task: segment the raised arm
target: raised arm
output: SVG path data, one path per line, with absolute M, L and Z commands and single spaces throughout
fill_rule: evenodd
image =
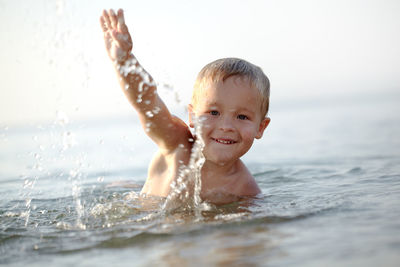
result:
M 148 72 L 143 69 L 131 51 L 132 49 L 132 40 L 124 19 L 123 11 L 120 9 L 117 14 L 112 10 L 108 11 L 104 10 L 100 18 L 100 22 L 104 35 L 106 49 L 111 60 L 113 61 L 120 84 L 127 98 L 138 113 L 142 125 L 149 137 L 152 138 L 161 149 L 171 150 L 176 148 L 182 140 L 182 138 L 186 138 L 190 132 L 185 124 L 177 118 L 171 115 L 166 106 L 157 94 L 155 82 Z

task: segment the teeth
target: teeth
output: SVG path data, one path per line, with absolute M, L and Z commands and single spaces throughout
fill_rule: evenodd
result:
M 235 143 L 233 141 L 229 141 L 225 140 L 216 139 L 217 142 L 225 144 L 230 144 Z

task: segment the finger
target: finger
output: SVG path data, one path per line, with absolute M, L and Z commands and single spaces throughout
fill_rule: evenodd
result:
M 111 28 L 111 22 L 109 16 L 109 15 L 106 10 L 103 10 L 103 14 L 102 15 L 104 16 L 102 16 L 104 19 L 106 27 L 109 29 Z
M 119 9 L 117 14 L 118 18 L 118 22 L 120 23 L 125 24 L 124 13 L 123 9 Z
M 109 31 L 108 31 L 104 33 L 104 39 L 105 45 L 108 51 L 109 48 L 110 50 L 111 45 L 113 41 L 112 42 L 112 37 Z
M 103 32 L 107 32 L 108 30 L 105 20 L 103 16 L 101 16 L 100 19 L 100 24 L 103 31 Z
M 124 13 L 122 9 L 119 9 L 118 12 L 117 16 L 118 18 L 118 30 L 122 32 L 127 33 L 128 31 L 127 27 L 125 23 Z
M 113 9 L 110 9 L 109 15 L 110 13 L 110 19 L 112 28 L 117 28 L 117 17 Z

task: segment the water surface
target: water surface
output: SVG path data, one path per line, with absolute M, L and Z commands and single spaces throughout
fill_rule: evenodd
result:
M 156 147 L 145 137 L 133 113 L 131 117 L 68 123 L 58 120 L 51 124 L 1 127 L 0 136 L 0 262 L 13 266 L 55 264 L 62 266 L 77 264 L 85 266 L 144 266 L 156 264 L 164 266 L 197 265 L 312 266 L 397 266 L 399 261 L 400 239 L 400 115 L 398 105 L 398 94 L 393 93 L 389 97 L 354 99 L 343 101 L 330 101 L 323 99 L 306 103 L 290 102 L 272 106 L 270 127 L 261 141 L 256 142 L 251 151 L 244 159 L 264 192 L 255 199 L 249 199 L 223 206 L 213 206 L 199 215 L 192 211 L 163 212 L 159 202 L 139 199 L 138 193 L 145 180 L 147 165 Z

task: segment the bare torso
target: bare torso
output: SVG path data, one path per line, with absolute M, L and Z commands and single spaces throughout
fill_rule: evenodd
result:
M 227 176 L 219 175 L 218 172 L 210 171 L 207 167 L 202 169 L 201 175 L 202 179 L 201 198 L 212 203 L 227 203 L 238 200 L 242 197 L 257 195 L 260 191 L 252 175 L 239 159 L 231 174 Z M 180 174 L 182 167 L 186 167 L 189 162 L 193 143 L 189 142 L 181 145 L 175 150 L 167 154 L 162 153 L 162 151 L 158 151 L 154 156 L 149 166 L 148 177 L 141 192 L 143 194 L 165 197 L 170 193 L 172 182 L 176 181 Z M 209 165 L 206 160 L 205 166 Z

